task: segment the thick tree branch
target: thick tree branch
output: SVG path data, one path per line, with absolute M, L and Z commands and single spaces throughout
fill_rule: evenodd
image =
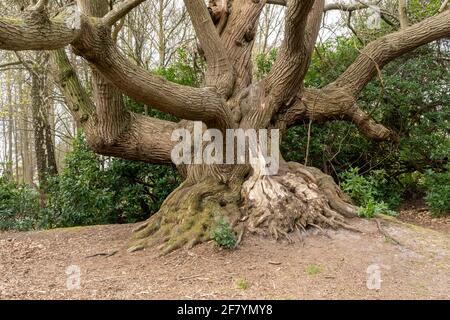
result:
M 283 113 L 294 101 L 297 93 L 302 90 L 302 84 L 310 63 L 311 57 L 321 24 L 323 12 L 324 0 L 316 0 L 318 1 L 305 2 L 302 7 L 299 2 L 292 1 L 292 6 L 288 10 L 286 18 L 286 33 L 281 50 L 273 67 L 267 78 L 260 83 L 261 90 L 265 96 L 264 103 L 250 111 L 244 118 L 241 125 L 245 127 L 256 127 L 265 126 L 272 121 L 270 120 L 279 113 Z
M 76 17 L 76 12 L 69 13 L 65 12 L 50 20 L 47 17 L 44 12 L 38 11 L 27 11 L 24 18 L 15 19 L 7 18 L 0 18 L 0 49 L 5 50 L 49 50 L 58 49 L 68 45 L 80 36 L 81 32 L 81 28 L 71 22 L 77 19 L 83 19 L 83 17 Z
M 266 4 L 266 0 L 253 1 L 249 0 L 222 0 L 218 1 L 212 0 L 212 2 L 224 4 L 224 2 L 232 6 L 228 12 L 229 14 L 224 22 L 225 26 L 216 26 L 221 29 L 221 41 L 225 49 L 227 56 L 231 62 L 236 76 L 234 87 L 235 92 L 246 89 L 251 84 L 253 79 L 252 72 L 252 67 L 253 63 L 252 58 L 253 48 L 255 41 L 256 29 L 261 12 Z M 215 9 L 211 8 L 212 12 Z
M 126 0 L 118 5 L 112 10 L 107 13 L 102 19 L 104 24 L 109 25 L 107 26 L 112 26 L 117 22 L 127 15 L 133 9 L 138 6 L 146 0 Z
M 231 118 L 230 112 L 219 95 L 211 89 L 205 88 L 194 88 L 173 83 L 168 81 L 161 77 L 155 76 L 150 73 L 146 70 L 134 64 L 121 54 L 112 42 L 111 38 L 107 38 L 107 42 L 95 47 L 99 47 L 99 51 L 91 50 L 94 46 L 89 44 L 86 48 L 89 51 L 84 51 L 85 44 L 78 43 L 74 45 L 76 51 L 90 62 L 93 67 L 120 90 L 135 100 L 141 102 L 159 110 L 176 116 L 183 119 L 203 121 L 211 126 L 219 128 L 224 128 L 228 126 Z
M 304 93 L 300 93 L 291 108 L 279 119 L 281 127 L 288 127 L 299 121 L 310 119 L 316 121 L 339 120 L 348 120 L 354 122 L 358 127 L 361 133 L 372 140 L 380 141 L 392 137 L 390 130 L 377 123 L 357 106 L 356 101 L 360 92 L 375 75 L 389 62 L 405 53 L 413 50 L 422 45 L 444 37 L 450 36 L 450 10 L 424 20 L 401 31 L 390 34 L 371 42 L 361 53 L 352 65 L 334 82 L 319 90 L 315 89 L 306 89 Z
M 77 75 L 70 62 L 64 49 L 50 51 L 50 57 L 55 81 L 59 86 L 65 98 L 65 100 L 70 111 L 76 122 L 83 126 L 87 132 L 93 131 L 93 125 L 92 120 L 95 113 L 95 107 L 82 85 Z
M 20 20 L 0 19 L 0 49 L 11 50 L 46 50 L 59 49 L 71 43 L 77 53 L 85 58 L 109 81 L 132 98 L 162 111 L 185 119 L 203 121 L 209 125 L 219 128 L 231 127 L 232 116 L 220 95 L 213 90 L 206 88 L 201 89 L 178 85 L 156 76 L 145 70 L 134 65 L 118 51 L 111 38 L 109 26 L 103 24 L 101 20 L 88 19 L 89 13 L 85 10 L 94 4 L 87 0 L 78 0 L 78 6 L 83 13 L 72 9 L 69 16 L 66 11 L 50 21 L 44 12 L 30 11 L 26 13 L 26 17 Z M 95 6 L 105 4 L 106 0 L 95 2 Z
M 272 69 L 266 79 L 266 92 L 272 96 L 274 100 L 284 103 L 297 92 L 301 85 L 308 68 L 311 54 L 308 50 L 310 46 L 306 38 L 305 34 L 308 15 L 314 5 L 314 0 L 297 1 L 289 0 L 286 14 L 285 25 L 285 36 L 280 51 Z M 319 17 L 314 17 L 320 20 L 321 12 Z
M 219 128 L 226 128 L 231 126 L 231 114 L 220 95 L 209 88 L 193 88 L 172 83 L 161 77 L 156 76 L 129 61 L 117 48 L 110 35 L 111 31 L 109 27 L 101 23 L 94 22 L 86 27 L 82 37 L 73 43 L 74 51 L 89 61 L 92 67 L 122 92 L 135 100 L 164 112 L 169 113 L 183 119 L 203 121 L 209 126 Z M 84 0 L 78 0 L 81 10 L 87 10 L 90 4 Z
M 403 30 L 387 35 L 372 42 L 367 45 L 352 65 L 334 82 L 322 89 L 306 89 L 303 93 L 299 92 L 298 97 L 293 104 L 280 120 L 280 127 L 288 127 L 300 121 L 308 119 L 316 121 L 339 120 L 348 120 L 356 124 L 362 134 L 372 140 L 380 141 L 393 137 L 392 132 L 383 126 L 377 123 L 357 106 L 356 101 L 358 96 L 361 91 L 373 77 L 384 65 L 405 53 L 415 49 L 422 45 L 450 35 L 450 10 L 424 20 Z
M 178 124 L 131 113 L 126 111 L 125 123 L 114 123 L 113 117 L 100 120 L 96 113 L 107 111 L 106 109 L 113 109 L 121 106 L 117 104 L 117 100 L 110 101 L 117 106 L 107 106 L 110 95 L 106 92 L 97 92 L 96 96 L 100 97 L 102 105 L 96 107 L 84 89 L 64 50 L 51 51 L 52 64 L 54 69 L 53 74 L 64 96 L 72 114 L 76 120 L 84 128 L 89 145 L 99 154 L 154 163 L 171 163 L 170 153 L 173 147 L 171 140 L 171 134 Z
M 295 102 L 280 121 L 279 126 L 283 128 L 288 127 L 301 121 L 310 120 L 317 122 L 322 122 L 334 120 L 345 120 L 353 122 L 358 128 L 361 134 L 372 140 L 379 141 L 385 140 L 393 135 L 389 130 L 381 125 L 376 123 L 373 119 L 358 107 L 355 98 L 348 94 L 340 88 L 330 86 L 322 89 L 313 89 L 309 88 L 304 90 L 302 97 L 297 98 Z
M 266 3 L 269 4 L 275 5 L 286 6 L 287 4 L 287 0 L 267 0 Z
M 307 50 L 310 54 L 312 56 L 319 33 L 321 26 L 323 18 L 323 9 L 325 4 L 325 0 L 316 0 L 310 13 L 307 20 L 305 40 L 307 44 Z
M 448 9 L 449 1 L 450 0 L 444 0 L 441 6 L 438 11 L 440 13 L 441 13 L 447 9 Z
M 105 79 L 103 75 L 98 72 L 95 67 L 91 67 L 92 71 L 92 76 L 93 94 L 96 107 L 96 131 L 101 138 L 105 145 L 110 146 L 114 145 L 117 139 L 121 137 L 126 130 L 127 132 L 130 122 L 130 115 L 126 109 L 121 92 L 112 84 Z M 108 1 L 97 1 L 95 4 L 88 0 L 79 0 L 78 3 L 83 13 L 91 17 L 100 18 L 104 17 L 109 11 Z M 103 31 L 103 36 L 111 36 L 111 30 L 108 25 Z
M 346 11 L 350 11 L 348 12 L 354 11 L 361 10 L 369 8 L 369 6 L 374 5 L 382 1 L 379 0 L 377 1 L 364 2 L 348 3 L 339 3 L 339 2 L 327 4 L 324 8 L 324 12 L 335 10 Z
M 353 96 L 357 96 L 360 92 L 375 75 L 388 63 L 396 58 L 421 46 L 441 38 L 450 36 L 450 10 L 426 19 L 403 30 L 386 35 L 368 44 L 361 52 L 355 61 L 334 83 L 334 85 L 344 88 Z
M 202 49 L 205 55 L 208 66 L 208 71 L 206 77 L 207 85 L 214 86 L 221 95 L 228 97 L 231 95 L 234 85 L 235 78 L 231 63 L 227 55 L 216 28 L 212 20 L 209 12 L 203 0 L 185 0 L 185 5 L 189 14 L 194 28 Z

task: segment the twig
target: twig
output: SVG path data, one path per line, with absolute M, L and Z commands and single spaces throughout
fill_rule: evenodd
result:
M 445 11 L 448 7 L 449 0 L 445 0 L 442 4 L 438 11 L 438 13 L 441 13 Z
M 105 258 L 115 255 L 118 251 L 119 250 L 114 250 L 116 251 L 113 251 L 109 253 L 99 253 L 84 257 L 86 258 L 90 258 L 100 256 L 104 256 Z
M 204 274 L 197 274 L 199 275 L 195 275 L 184 277 L 177 277 L 178 282 L 179 281 L 182 281 L 196 278 L 200 277 Z

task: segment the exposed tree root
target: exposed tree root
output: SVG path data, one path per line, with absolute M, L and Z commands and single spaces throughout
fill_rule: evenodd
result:
M 323 228 L 343 228 L 358 231 L 346 223 L 344 216 L 355 216 L 357 209 L 346 201 L 348 201 L 331 178 L 315 168 L 308 167 L 295 163 L 284 163 L 277 176 L 254 176 L 243 184 L 242 195 L 245 200 L 245 211 L 247 215 L 247 229 L 253 233 L 273 236 L 277 239 L 282 238 L 293 241 L 291 233 L 296 231 L 301 236 L 301 231 L 305 231 L 307 227 L 313 227 L 320 230 L 323 234 L 327 235 Z
M 225 184 L 219 184 L 212 179 L 193 184 L 183 184 L 168 197 L 163 204 L 160 211 L 135 230 L 128 251 L 133 252 L 151 246 L 158 246 L 162 254 L 164 254 L 181 247 L 190 248 L 199 243 L 209 240 L 212 229 L 219 218 L 223 218 L 228 219 L 229 224 L 234 226 L 239 218 L 240 212 L 236 205 L 239 194 L 235 191 L 229 190 Z
M 342 228 L 358 231 L 345 222 L 345 217 L 356 215 L 356 208 L 347 202 L 348 201 L 331 178 L 317 169 L 308 167 L 295 163 L 283 163 L 277 176 L 252 176 L 242 184 L 239 190 L 232 190 L 225 183 L 221 183 L 211 177 L 196 183 L 184 183 L 167 198 L 159 212 L 135 230 L 128 251 L 135 251 L 151 246 L 157 246 L 163 254 L 182 247 L 190 248 L 198 243 L 211 239 L 211 232 L 219 218 L 225 218 L 236 231 L 238 245 L 242 240 L 245 230 L 266 236 L 270 235 L 277 239 L 285 239 L 292 243 L 297 235 L 302 239 L 307 227 L 316 228 L 327 237 L 326 228 Z
M 375 219 L 375 220 L 377 227 L 378 231 L 388 240 L 400 246 L 402 246 L 402 244 L 396 239 L 392 236 L 382 227 L 381 222 L 379 219 Z

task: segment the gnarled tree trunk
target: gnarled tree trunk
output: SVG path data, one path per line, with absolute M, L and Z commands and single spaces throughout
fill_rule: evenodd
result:
M 352 121 L 366 137 L 379 141 L 392 138 L 392 132 L 376 122 L 357 106 L 358 95 L 368 82 L 390 61 L 419 46 L 450 35 L 450 12 L 446 11 L 370 43 L 344 73 L 334 82 L 321 89 L 303 88 L 303 80 L 308 69 L 324 11 L 331 10 L 357 10 L 367 8 L 364 4 L 348 6 L 338 4 L 325 6 L 324 0 L 209 0 L 209 7 L 201 0 L 184 0 L 208 67 L 203 88 L 193 88 L 171 83 L 133 64 L 120 52 L 111 36 L 111 28 L 130 11 L 146 0 L 125 0 L 109 11 L 107 0 L 76 0 L 78 10 L 71 8 L 49 19 L 46 0 L 41 0 L 25 11 L 21 23 L 0 18 L 0 49 L 15 50 L 40 50 L 59 49 L 52 53 L 56 76 L 74 117 L 85 129 L 90 146 L 100 154 L 155 163 L 172 163 L 171 153 L 175 145 L 171 134 L 177 129 L 192 130 L 193 121 L 202 121 L 204 128 L 216 128 L 223 134 L 229 129 L 279 129 L 281 133 L 299 121 L 326 121 L 338 119 Z M 186 245 L 190 246 L 210 238 L 211 231 L 218 219 L 225 218 L 240 234 L 245 231 L 292 240 L 291 234 L 309 228 L 341 227 L 350 228 L 344 219 L 354 216 L 356 211 L 331 177 L 317 169 L 283 161 L 281 157 L 279 171 L 274 175 L 264 175 L 261 169 L 264 162 L 237 164 L 186 164 L 178 166 L 186 180 L 164 201 L 160 210 L 134 232 L 130 245 L 130 251 L 157 244 L 165 252 Z M 268 3 L 287 6 L 284 39 L 271 71 L 265 79 L 253 84 L 251 56 L 258 19 L 261 12 Z M 93 72 L 94 98 L 90 99 L 80 82 L 63 49 L 67 45 L 90 63 Z M 123 103 L 122 92 L 135 100 L 182 119 L 178 124 L 129 112 Z

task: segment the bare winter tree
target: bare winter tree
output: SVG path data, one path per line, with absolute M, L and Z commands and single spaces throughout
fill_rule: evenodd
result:
M 75 117 L 84 128 L 90 146 L 99 154 L 156 163 L 171 163 L 171 152 L 176 142 L 171 141 L 172 132 L 178 128 L 192 129 L 192 121 L 203 121 L 204 127 L 220 129 L 278 128 L 282 131 L 302 120 L 325 121 L 338 119 L 352 121 L 367 138 L 380 141 L 392 138 L 391 131 L 375 121 L 357 106 L 358 95 L 373 77 L 390 61 L 422 45 L 450 35 L 450 10 L 445 10 L 414 25 L 403 25 L 401 30 L 378 39 L 368 44 L 356 59 L 338 79 L 321 89 L 304 88 L 303 84 L 324 12 L 332 8 L 322 0 L 213 0 L 207 4 L 202 0 L 188 0 L 184 2 L 208 66 L 204 88 L 193 88 L 171 83 L 150 73 L 128 60 L 118 49 L 111 36 L 112 27 L 144 0 L 128 0 L 120 2 L 111 10 L 107 0 L 76 0 L 76 6 L 67 6 L 56 14 L 48 14 L 47 0 L 39 0 L 36 4 L 25 8 L 21 17 L 0 19 L 0 50 L 51 50 L 58 80 Z M 184 245 L 191 246 L 210 237 L 210 231 L 217 217 L 224 217 L 238 230 L 291 239 L 290 233 L 310 227 L 350 228 L 345 218 L 354 216 L 356 211 L 329 176 L 317 169 L 282 161 L 277 175 L 264 176 L 249 163 L 241 165 L 183 165 L 178 167 L 185 180 L 165 201 L 159 211 L 135 231 L 129 250 L 136 250 L 150 245 L 161 244 L 160 248 L 165 252 Z M 251 58 L 257 24 L 261 13 L 268 4 L 286 5 L 284 38 L 272 70 L 264 80 L 252 84 Z M 95 96 L 91 100 L 81 84 L 66 55 L 67 46 L 90 63 Z M 124 106 L 122 94 L 184 120 L 177 123 L 155 119 L 130 112 Z M 356 8 L 338 4 L 334 8 L 344 10 Z M 358 1 L 357 8 L 365 7 Z

